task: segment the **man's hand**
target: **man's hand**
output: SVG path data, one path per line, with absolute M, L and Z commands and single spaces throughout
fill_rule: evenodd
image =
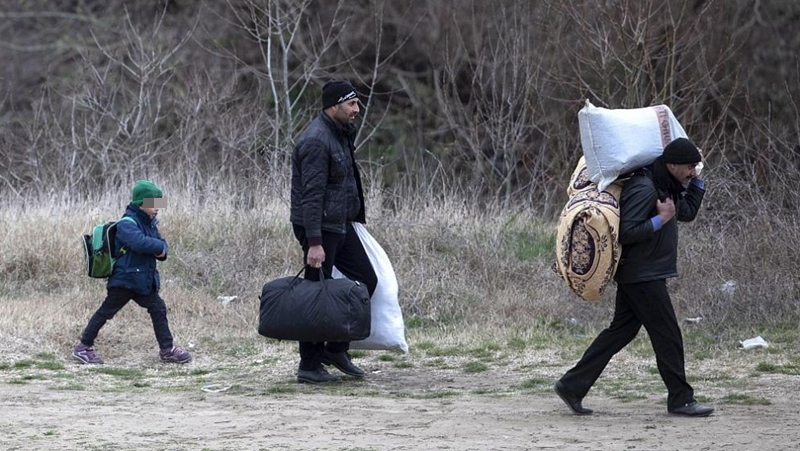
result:
M 165 257 L 166 253 L 164 252 L 161 253 L 157 255 L 156 254 L 156 258 L 161 258 Z
M 665 224 L 674 217 L 675 213 L 675 206 L 672 198 L 667 198 L 666 201 L 657 200 L 657 204 L 656 207 L 659 218 L 660 217 L 662 224 Z
M 694 178 L 702 180 L 701 173 L 701 172 L 706 166 L 706 159 L 704 153 L 702 149 L 698 148 L 698 152 L 700 153 L 701 159 L 701 160 L 696 167 L 695 173 L 695 177 Z
M 322 245 L 316 245 L 309 248 L 307 256 L 307 262 L 308 266 L 315 268 L 321 268 L 322 264 L 325 260 L 325 252 Z

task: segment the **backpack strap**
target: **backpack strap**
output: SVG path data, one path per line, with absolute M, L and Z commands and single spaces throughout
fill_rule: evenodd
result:
M 133 222 L 137 227 L 138 229 L 138 223 L 132 218 L 128 216 L 124 216 L 118 220 L 117 223 L 124 221 L 126 221 Z M 121 246 L 120 249 L 119 254 L 117 258 L 121 258 L 127 252 L 127 248 L 125 246 Z M 113 249 L 110 251 L 113 252 Z

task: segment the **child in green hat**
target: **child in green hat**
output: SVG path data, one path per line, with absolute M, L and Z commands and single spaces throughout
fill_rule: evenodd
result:
M 114 254 L 120 256 L 114 265 L 112 274 L 107 281 L 107 297 L 89 321 L 78 343 L 73 348 L 72 359 L 84 364 L 104 364 L 93 348 L 94 342 L 101 328 L 110 320 L 131 300 L 147 310 L 151 317 L 160 350 L 159 357 L 163 362 L 185 363 L 191 360 L 192 356 L 188 351 L 173 345 L 173 338 L 168 325 L 166 305 L 159 295 L 160 279 L 155 260 L 165 261 L 167 257 L 168 245 L 159 232 L 157 226 L 159 209 L 165 206 L 162 190 L 152 181 L 137 181 L 132 189 L 131 200 L 124 215 L 135 221 L 121 221 L 117 223 Z

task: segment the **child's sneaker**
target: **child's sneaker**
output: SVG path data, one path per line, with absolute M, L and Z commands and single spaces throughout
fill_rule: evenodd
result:
M 83 343 L 79 342 L 74 346 L 73 352 L 71 356 L 73 360 L 83 364 L 104 364 L 103 359 L 98 356 L 95 352 L 94 348 L 85 346 Z
M 161 349 L 159 353 L 159 357 L 163 362 L 178 363 L 187 363 L 192 359 L 192 355 L 187 351 L 181 348 L 177 347 L 174 347 L 166 349 Z

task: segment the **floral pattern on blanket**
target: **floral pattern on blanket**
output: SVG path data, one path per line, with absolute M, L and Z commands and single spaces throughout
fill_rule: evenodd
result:
M 597 301 L 613 277 L 622 251 L 618 242 L 619 214 L 619 198 L 623 182 L 616 182 L 603 191 L 598 191 L 596 185 L 589 181 L 584 159 L 582 157 L 572 176 L 568 190 L 570 198 L 562 211 L 557 231 L 557 248 L 556 271 L 576 294 L 587 301 Z

